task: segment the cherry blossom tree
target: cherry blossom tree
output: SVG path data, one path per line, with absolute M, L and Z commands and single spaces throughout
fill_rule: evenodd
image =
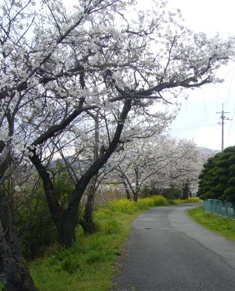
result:
M 175 152 L 175 157 L 172 162 L 170 166 L 167 170 L 164 179 L 168 183 L 167 187 L 174 187 L 182 190 L 182 199 L 187 199 L 188 198 L 197 192 L 198 182 L 198 176 L 202 169 L 203 164 L 210 154 L 204 151 L 204 149 L 198 148 L 194 142 L 189 140 L 182 139 L 180 140 L 176 140 L 175 143 L 172 143 L 174 152 Z
M 120 180 L 125 187 L 127 198 L 136 201 L 138 200 L 141 189 L 145 186 L 149 186 L 151 181 L 159 174 L 157 174 L 164 166 L 165 168 L 169 161 L 169 155 L 167 158 L 167 153 L 166 148 L 170 145 L 169 140 L 162 135 L 158 135 L 156 136 L 152 136 L 144 139 L 136 140 L 132 141 L 132 143 L 128 144 L 128 147 L 121 158 L 118 164 L 117 171 L 119 174 Z
M 122 137 L 122 131 L 130 116 L 136 119 L 144 111 L 153 106 L 160 109 L 162 101 L 171 102 L 184 89 L 194 88 L 217 81 L 216 72 L 221 65 L 226 65 L 230 59 L 234 59 L 234 37 L 223 41 L 217 36 L 210 39 L 203 33 L 195 34 L 183 26 L 180 11 L 168 12 L 165 1 L 153 1 L 153 7 L 145 11 L 137 11 L 135 0 L 79 0 L 73 9 L 66 8 L 62 1 L 49 0 L 36 2 L 32 0 L 4 0 L 0 6 L 1 14 L 0 48 L 1 52 L 0 95 L 1 108 L 0 117 L 0 138 L 1 144 L 0 155 L 0 185 L 23 162 L 28 158 L 35 167 L 43 182 L 49 209 L 62 243 L 69 247 L 76 238 L 75 230 L 78 220 L 78 206 L 88 184 L 116 150 Z M 114 129 L 106 142 L 107 146 L 102 154 L 97 157 L 75 184 L 74 189 L 69 196 L 68 207 L 64 209 L 56 197 L 54 186 L 45 163 L 51 156 L 50 146 L 61 137 L 61 147 L 69 143 L 69 130 L 75 132 L 79 122 L 99 108 L 107 114 L 115 112 L 112 118 L 105 117 L 108 126 Z M 0 196 L 1 210 L 1 258 L 6 256 L 9 260 L 1 261 L 1 280 L 13 290 L 35 290 L 31 283 L 30 288 L 22 287 L 27 281 L 22 277 L 13 282 L 9 280 L 8 263 L 13 261 L 19 263 L 19 252 L 11 249 L 11 237 L 18 238 L 14 227 L 9 226 L 13 221 L 8 199 L 1 190 Z M 72 137 L 81 138 L 83 133 L 77 133 Z
M 118 171 L 120 178 L 126 189 L 127 195 L 128 198 L 137 201 L 140 191 L 145 187 L 153 187 L 159 191 L 163 191 L 172 187 L 176 187 L 183 190 L 184 198 L 188 198 L 190 188 L 196 187 L 199 173 L 206 158 L 204 153 L 201 149 L 197 148 L 196 144 L 190 141 L 173 139 L 168 136 L 158 135 L 149 138 L 140 140 L 138 144 L 134 141 L 135 147 L 132 144 L 127 151 L 123 155 L 119 161 Z
M 122 178 L 122 183 L 129 182 L 129 179 L 125 178 L 129 171 L 122 170 L 120 165 L 127 161 L 130 163 L 130 158 L 142 160 L 143 152 L 139 151 L 139 156 L 136 158 L 136 151 L 139 147 L 139 142 L 143 143 L 143 138 L 145 144 L 145 141 L 150 139 L 154 136 L 159 135 L 167 129 L 167 128 L 174 119 L 178 111 L 177 110 L 170 112 L 166 111 L 158 112 L 150 112 L 145 108 L 136 120 L 133 115 L 137 112 L 129 113 L 128 121 L 122 133 L 122 136 L 112 158 L 106 163 L 106 167 L 102 167 L 95 177 L 90 183 L 86 190 L 87 200 L 84 216 L 80 222 L 85 232 L 89 232 L 91 233 L 97 229 L 93 221 L 92 216 L 93 205 L 96 191 L 100 184 L 102 187 L 106 181 L 112 179 L 113 175 L 118 171 Z M 108 146 L 109 137 L 112 136 L 113 126 L 108 125 L 113 123 L 107 120 L 110 119 L 110 114 L 104 118 L 104 114 L 97 114 L 92 116 L 95 122 L 95 130 L 94 139 L 90 138 L 89 141 L 94 140 L 92 145 L 94 158 L 94 162 L 102 152 L 99 153 L 99 148 L 105 151 Z M 132 191 L 134 194 L 134 198 L 138 199 L 138 191 Z M 118 114 L 112 110 L 111 116 L 115 116 Z M 135 186 L 139 189 L 138 184 L 137 182 Z M 135 151 L 131 149 L 135 147 Z M 128 192 L 128 187 L 125 188 Z

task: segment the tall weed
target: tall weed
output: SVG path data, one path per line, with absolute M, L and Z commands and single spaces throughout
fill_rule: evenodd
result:
M 133 201 L 125 199 L 112 199 L 114 200 L 109 201 L 106 206 L 109 210 L 114 211 L 115 211 L 123 213 L 132 213 L 138 210 L 138 208 L 137 204 Z
M 154 202 L 153 198 L 149 197 L 147 198 L 142 198 L 138 199 L 137 204 L 138 209 L 141 210 L 146 210 L 150 207 L 154 207 Z
M 177 206 L 177 204 L 192 203 L 200 202 L 200 199 L 197 197 L 190 197 L 190 198 L 182 200 L 183 199 L 176 199 L 172 201 L 172 204 L 176 204 Z
M 154 202 L 154 206 L 165 206 L 169 205 L 169 202 L 168 201 L 164 196 L 160 195 L 155 195 L 153 196 L 152 197 L 152 198 Z

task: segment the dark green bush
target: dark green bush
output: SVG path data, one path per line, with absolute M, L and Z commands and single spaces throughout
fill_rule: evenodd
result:
M 199 177 L 199 182 L 198 197 L 205 200 L 210 198 L 213 199 L 218 199 L 222 200 L 231 201 L 231 202 L 235 201 L 235 147 L 228 147 L 222 153 L 217 154 L 213 157 L 208 159 L 208 161 L 204 164 L 203 169 Z
M 41 185 L 36 193 L 29 198 L 19 209 L 17 217 L 17 224 L 18 230 L 20 237 L 20 241 L 21 249 L 22 253 L 26 259 L 30 260 L 34 259 L 43 255 L 47 248 L 51 245 L 56 242 L 57 238 L 57 233 L 54 225 L 51 219 L 49 211 L 45 197 Z

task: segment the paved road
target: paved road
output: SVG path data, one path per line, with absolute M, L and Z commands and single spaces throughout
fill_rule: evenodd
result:
M 166 291 L 192 291 L 196 290 L 200 291 L 204 290 L 209 291 L 231 291 L 235 290 L 235 243 L 229 241 L 207 230 L 196 223 L 188 216 L 186 210 L 196 206 L 186 205 L 163 207 L 149 210 L 140 215 L 134 223 L 126 254 L 121 265 L 121 273 L 115 280 L 116 287 L 115 290 L 129 291 L 133 290 L 142 291 L 149 291 L 153 290 Z

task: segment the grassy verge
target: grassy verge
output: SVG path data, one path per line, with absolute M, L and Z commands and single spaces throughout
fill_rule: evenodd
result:
M 195 197 L 192 197 L 184 200 L 180 199 L 175 199 L 169 202 L 171 203 L 169 204 L 176 205 L 187 203 L 195 203 L 200 201 L 199 198 Z
M 117 268 L 116 261 L 125 245 L 126 241 L 131 229 L 131 225 L 140 212 L 151 207 L 169 205 L 168 201 L 163 196 L 155 196 L 150 198 L 140 199 L 137 203 L 124 199 L 111 201 L 105 206 L 98 209 L 94 212 L 94 218 L 100 230 L 96 233 L 91 235 L 84 235 L 80 229 L 78 229 L 78 240 L 71 249 L 63 249 L 59 248 L 41 260 L 34 262 L 30 265 L 30 272 L 37 286 L 42 291 L 69 291 L 74 290 L 85 291 L 101 291 L 110 290 L 112 282 L 112 276 L 115 272 Z
M 206 213 L 203 208 L 204 207 L 199 207 L 189 210 L 189 214 L 195 221 L 208 229 L 213 231 L 227 238 L 227 239 L 235 241 L 235 221 L 228 218 L 221 217 L 210 213 Z
M 179 204 L 180 201 L 172 201 L 170 203 L 162 196 L 153 196 L 143 199 L 139 199 L 137 203 L 124 199 L 111 201 L 105 206 L 98 209 L 94 213 L 94 219 L 100 229 L 97 233 L 90 235 L 84 235 L 80 227 L 78 230 L 77 241 L 71 249 L 64 249 L 57 246 L 52 247 L 44 258 L 30 263 L 29 268 L 36 285 L 42 291 L 100 291 L 108 291 L 111 287 L 113 274 L 118 270 L 117 259 L 125 245 L 130 232 L 132 223 L 140 213 L 152 207 L 161 206 L 165 206 L 172 204 Z M 181 200 L 181 203 L 190 202 L 197 202 L 199 199 L 190 200 Z
M 115 272 L 115 262 L 125 244 L 126 238 L 128 237 L 130 230 L 130 225 L 137 216 L 138 212 L 130 214 L 125 213 L 111 212 L 106 211 L 106 217 L 104 217 L 100 210 L 99 217 L 103 216 L 101 223 L 101 230 L 95 234 L 89 235 L 79 234 L 77 243 L 70 249 L 63 249 L 59 248 L 51 253 L 52 254 L 40 261 L 32 263 L 30 266 L 30 271 L 36 284 L 40 289 L 42 291 L 60 291 L 82 290 L 101 291 L 110 290 L 112 274 Z

